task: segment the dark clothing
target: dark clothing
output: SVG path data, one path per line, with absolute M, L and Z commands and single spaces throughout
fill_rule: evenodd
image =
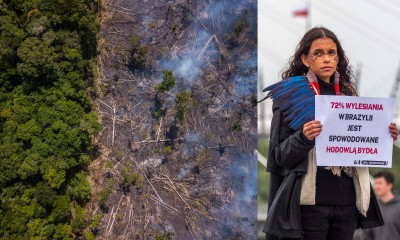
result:
M 289 126 L 283 119 L 283 113 L 279 110 L 279 106 L 273 105 L 273 116 L 271 124 L 271 129 L 267 169 L 270 173 L 270 183 L 268 209 L 268 215 L 263 230 L 267 235 L 267 239 L 274 239 L 275 237 L 284 238 L 300 238 L 302 234 L 300 207 L 300 196 L 302 176 L 306 173 L 308 164 L 307 158 L 309 152 L 314 146 L 314 141 L 310 141 L 306 139 L 301 130 L 296 131 L 292 130 Z
M 268 215 L 263 230 L 266 234 L 266 239 L 277 239 L 290 238 L 299 239 L 303 238 L 303 231 L 300 204 L 300 197 L 302 177 L 307 172 L 308 162 L 308 153 L 314 146 L 314 141 L 310 141 L 303 136 L 302 129 L 295 131 L 283 120 L 283 113 L 278 109 L 281 107 L 273 103 L 273 116 L 271 124 L 270 140 L 267 167 L 266 169 L 270 174 L 270 188 L 268 206 Z M 367 213 L 367 218 L 358 213 L 357 228 L 369 228 L 383 225 L 383 223 L 373 190 L 371 192 L 371 203 Z
M 300 205 L 300 195 L 302 174 L 295 172 L 291 172 L 284 177 L 277 192 L 276 192 L 274 200 L 272 204 L 268 206 L 269 209 L 267 218 L 263 230 L 266 234 L 267 239 L 273 239 L 290 238 L 297 239 L 301 237 L 303 233 L 301 220 Z M 270 183 L 275 185 L 276 183 Z
M 355 206 L 356 202 L 356 196 L 354 183 L 352 177 L 348 177 L 342 170 L 342 172 L 340 177 L 333 175 L 331 170 L 326 170 L 325 167 L 317 167 L 316 186 L 316 204 L 319 205 L 347 206 Z
M 314 205 L 307 205 L 305 206 L 301 206 L 301 213 L 302 223 L 304 234 L 304 240 L 352 240 L 357 223 L 358 217 L 358 211 L 356 206 L 336 206 Z
M 320 94 L 323 95 L 333 95 L 337 94 L 335 92 L 333 79 L 332 78 L 330 83 L 328 83 L 318 78 L 318 82 L 320 89 Z
M 379 227 L 371 229 L 363 230 L 362 233 L 362 240 L 396 240 L 400 239 L 400 197 L 396 197 L 390 201 L 386 203 L 379 201 L 378 200 L 379 204 L 385 224 L 384 226 Z
M 341 177 L 333 175 L 331 170 L 326 170 L 325 167 L 318 166 L 316 180 L 317 184 L 316 189 L 316 205 L 325 205 L 344 206 L 355 205 L 356 201 L 356 197 L 354 183 L 352 178 L 347 176 L 342 170 Z M 322 80 L 318 79 L 320 90 L 321 95 L 335 95 L 334 82 L 328 83 Z

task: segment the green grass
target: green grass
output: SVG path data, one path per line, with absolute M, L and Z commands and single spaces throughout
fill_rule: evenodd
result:
M 269 173 L 267 173 L 265 168 L 259 161 L 258 163 L 258 206 L 261 207 L 266 206 L 268 201 L 269 183 Z M 265 157 L 267 157 L 268 149 L 268 140 L 264 139 L 260 140 L 259 138 L 258 145 L 258 151 Z

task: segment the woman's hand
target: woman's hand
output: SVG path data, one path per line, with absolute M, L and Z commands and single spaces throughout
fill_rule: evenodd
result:
M 311 141 L 315 139 L 314 138 L 320 134 L 322 130 L 322 124 L 317 120 L 313 120 L 304 124 L 303 129 L 303 133 L 306 138 Z M 396 130 L 397 132 L 397 129 Z M 397 135 L 396 136 L 397 138 Z
M 391 135 L 391 136 L 393 139 L 393 141 L 397 140 L 398 135 L 398 131 L 395 123 L 393 122 L 392 122 L 389 127 L 389 131 Z

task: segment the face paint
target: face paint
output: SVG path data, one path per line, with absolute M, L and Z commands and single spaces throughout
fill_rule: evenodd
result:
M 337 67 L 338 60 L 337 47 L 335 43 L 332 39 L 328 38 L 320 38 L 313 41 L 310 47 L 308 54 L 302 55 L 306 57 L 302 60 L 304 65 L 307 66 L 310 71 L 314 73 L 317 77 L 326 82 L 330 82 L 330 78 L 334 73 L 336 71 Z
M 311 55 L 310 59 L 313 63 L 314 62 L 317 60 L 317 57 L 313 55 Z
M 338 56 L 336 50 L 330 50 L 327 52 L 322 51 L 324 50 L 318 49 L 311 53 L 310 51 L 309 57 L 310 55 L 310 60 L 314 62 L 318 60 L 318 61 L 322 62 L 326 60 L 325 55 L 327 55 L 330 60 L 334 60 L 334 61 L 338 62 Z
M 336 61 L 338 63 L 339 62 L 338 57 L 339 56 L 335 56 L 334 61 Z

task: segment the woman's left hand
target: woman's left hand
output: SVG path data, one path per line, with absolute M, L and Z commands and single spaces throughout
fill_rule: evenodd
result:
M 398 135 L 398 131 L 395 123 L 393 122 L 392 122 L 389 127 L 389 130 L 393 139 L 393 141 L 397 140 Z

